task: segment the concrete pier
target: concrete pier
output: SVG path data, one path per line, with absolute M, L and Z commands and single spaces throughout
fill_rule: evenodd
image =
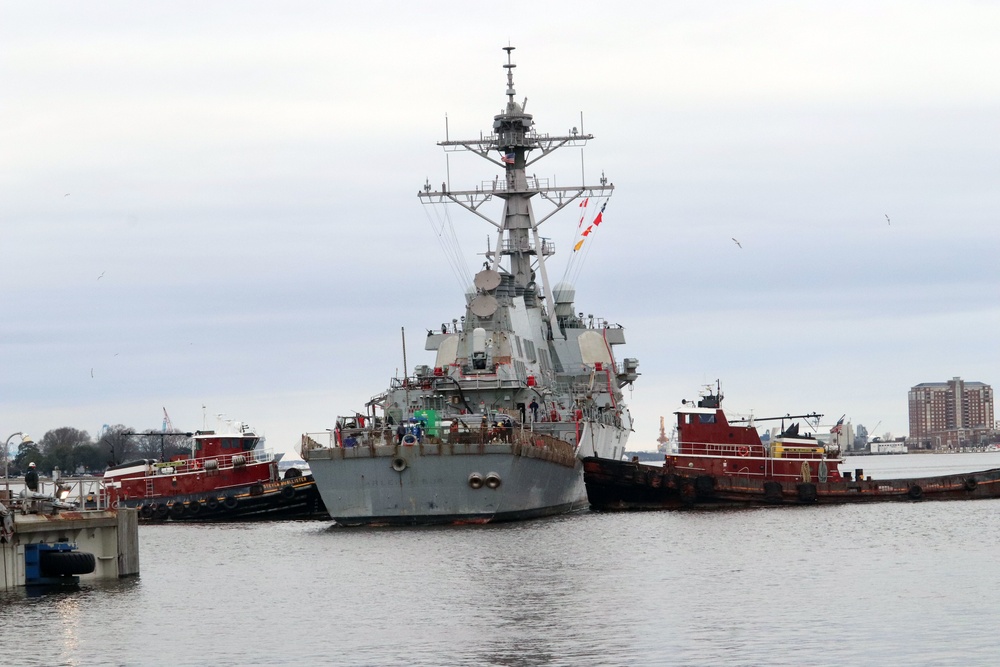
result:
M 56 547 L 94 555 L 95 565 L 93 572 L 79 574 L 80 581 L 112 579 L 139 574 L 138 533 L 138 519 L 136 510 L 110 508 L 106 507 L 85 510 L 53 508 L 50 503 L 26 501 L 22 498 L 0 497 L 0 571 L 0 585 L 4 591 L 30 584 L 29 557 L 26 561 L 26 553 L 30 554 L 40 548 L 47 549 Z M 1 491 L 0 496 L 8 496 Z

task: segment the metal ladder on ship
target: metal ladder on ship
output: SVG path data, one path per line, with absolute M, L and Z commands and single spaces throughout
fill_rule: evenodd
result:
M 147 498 L 152 496 L 154 491 L 152 478 L 147 477 L 146 482 L 146 486 L 145 495 Z

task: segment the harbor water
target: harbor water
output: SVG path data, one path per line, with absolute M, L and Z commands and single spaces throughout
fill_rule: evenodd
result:
M 1000 578 L 995 555 L 1000 536 L 1000 500 L 608 514 L 587 512 L 515 524 L 407 529 L 342 529 L 325 522 L 140 526 L 141 577 L 33 597 L 22 591 L 0 596 L 0 636 L 4 665 L 845 665 L 996 665 Z M 1000 454 L 864 456 L 846 461 L 844 470 L 862 469 L 876 477 L 926 475 L 1000 467 Z

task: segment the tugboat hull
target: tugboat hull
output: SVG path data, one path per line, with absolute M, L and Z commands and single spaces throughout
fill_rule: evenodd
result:
M 672 509 L 700 507 L 769 506 L 932 500 L 963 500 L 1000 498 L 1000 468 L 972 473 L 930 477 L 883 480 L 791 481 L 735 476 L 692 475 L 677 469 L 659 468 L 634 462 L 587 458 L 584 462 L 584 478 L 591 508 L 604 511 Z
M 193 522 L 287 519 L 324 519 L 329 518 L 312 476 L 307 475 L 280 481 L 258 483 L 193 494 L 119 500 L 121 506 L 138 509 L 140 521 L 147 522 L 177 521 Z

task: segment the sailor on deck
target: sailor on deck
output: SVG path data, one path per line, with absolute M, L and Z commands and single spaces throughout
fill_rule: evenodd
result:
M 38 485 L 39 477 L 36 468 L 36 464 L 30 461 L 28 470 L 25 476 L 25 483 L 26 487 L 29 491 L 36 492 L 38 491 Z

